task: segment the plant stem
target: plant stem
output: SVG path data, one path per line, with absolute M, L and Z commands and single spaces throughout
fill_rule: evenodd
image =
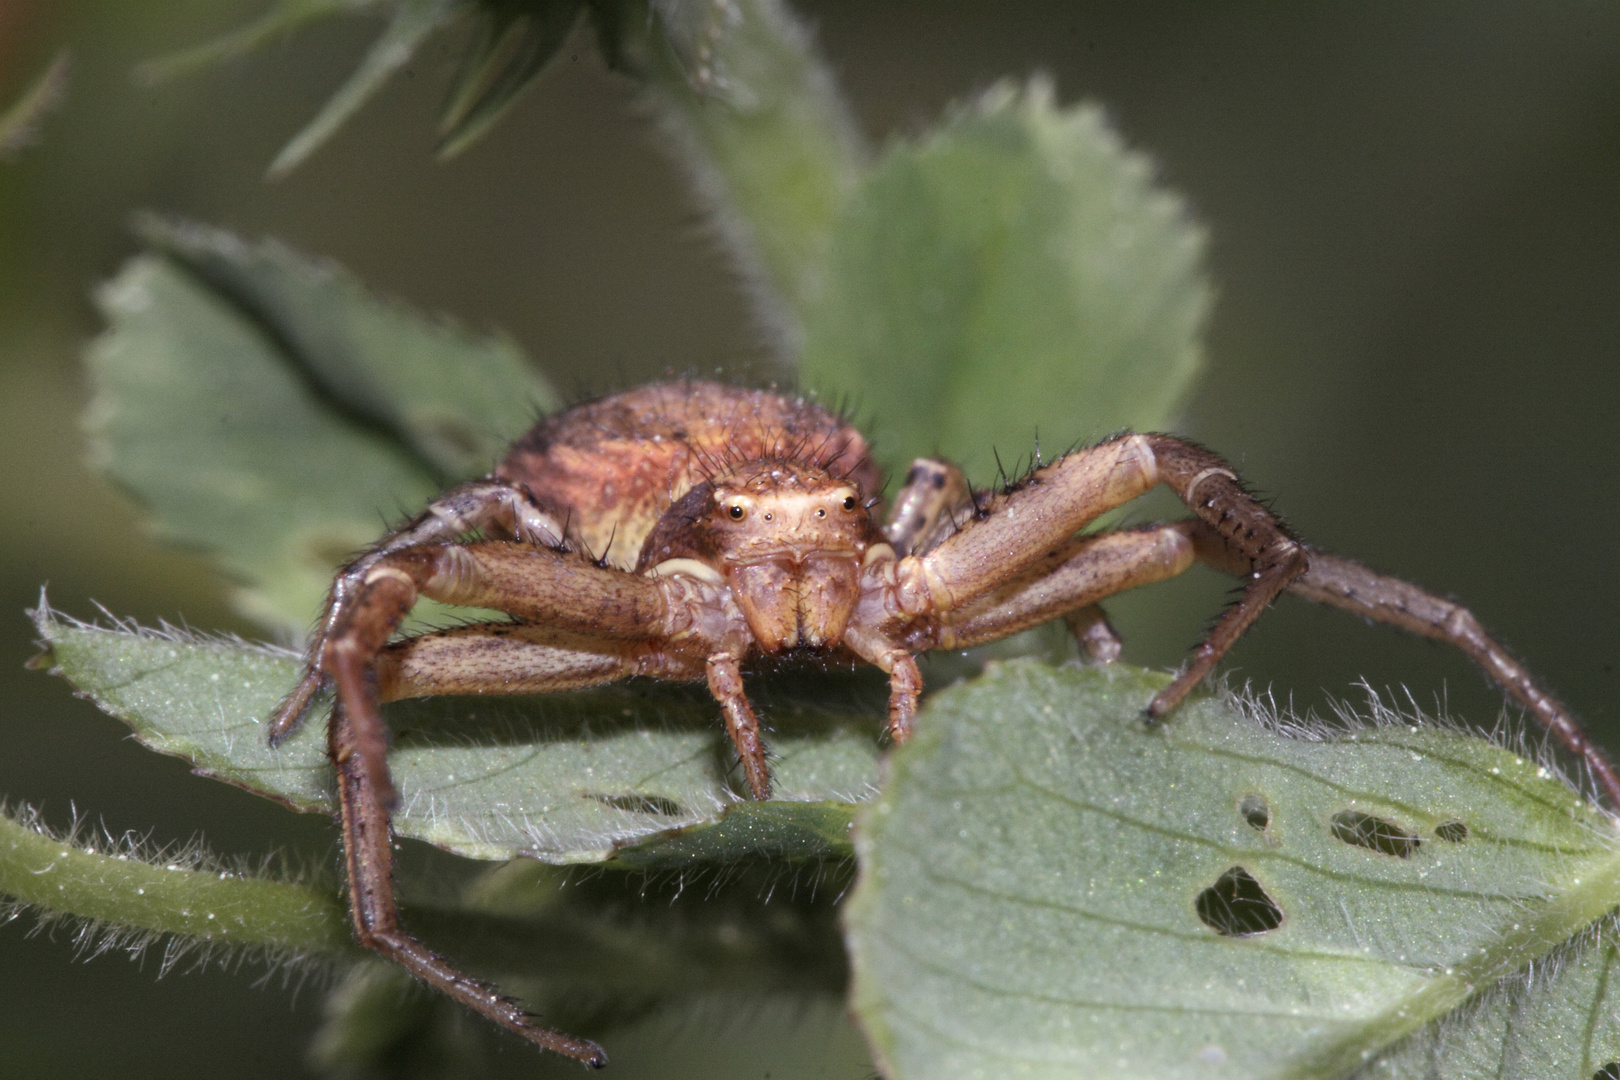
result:
M 613 59 L 641 77 L 662 126 L 744 277 L 760 318 L 782 358 L 795 359 L 801 340 L 804 307 L 821 289 L 830 231 L 842 204 L 861 176 L 866 154 L 858 128 L 803 24 L 778 0 L 712 0 L 708 2 L 652 2 L 652 10 L 665 32 L 647 34 L 648 18 L 622 13 L 624 54 Z
M 182 935 L 202 942 L 231 946 L 254 946 L 301 954 L 342 954 L 355 952 L 342 899 L 332 890 L 196 866 L 195 861 L 178 855 L 174 861 L 146 862 L 134 852 L 107 852 L 71 837 L 63 842 L 30 822 L 0 814 L 0 894 L 50 915 L 66 915 L 137 933 Z

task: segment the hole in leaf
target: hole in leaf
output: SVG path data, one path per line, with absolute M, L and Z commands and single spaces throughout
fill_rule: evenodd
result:
M 612 795 L 600 793 L 586 793 L 585 797 L 592 799 L 606 806 L 629 812 L 670 816 L 681 816 L 684 812 L 683 808 L 674 800 L 665 796 L 634 794 Z
M 1417 850 L 1420 844 L 1420 838 L 1390 821 L 1357 811 L 1346 810 L 1334 815 L 1331 825 L 1334 836 L 1345 843 L 1401 858 L 1407 858 Z
M 1263 831 L 1268 827 L 1271 819 L 1271 812 L 1268 804 L 1262 796 L 1254 794 L 1244 795 L 1240 801 L 1238 807 L 1240 813 L 1248 824 L 1256 830 Z
M 1283 912 L 1253 876 L 1241 866 L 1234 866 L 1221 875 L 1213 885 L 1199 893 L 1195 901 L 1195 909 L 1201 921 L 1221 935 L 1238 937 L 1255 935 L 1276 929 L 1282 922 Z
M 1620 1080 L 1620 1061 L 1611 1061 L 1600 1068 L 1597 1072 L 1593 1074 L 1592 1080 Z
M 1469 830 L 1466 824 L 1460 821 L 1449 821 L 1436 826 L 1435 831 L 1436 837 L 1450 843 L 1461 843 L 1467 840 L 1469 834 Z M 1615 1079 L 1620 1080 L 1620 1076 Z

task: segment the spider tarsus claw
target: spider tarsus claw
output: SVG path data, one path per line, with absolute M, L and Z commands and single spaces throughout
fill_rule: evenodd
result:
M 273 749 L 298 730 L 310 709 L 316 694 L 320 691 L 322 680 L 318 675 L 306 674 L 299 684 L 280 701 L 271 715 L 267 727 L 267 743 Z
M 295 715 L 290 716 L 279 709 L 270 719 L 268 726 L 266 739 L 268 746 L 272 749 L 276 748 L 289 737 L 301 726 L 301 716 Z
M 525 1034 L 538 1044 L 548 1049 L 574 1059 L 591 1069 L 601 1069 L 607 1067 L 608 1059 L 602 1047 L 592 1041 L 562 1034 L 535 1023 L 524 1023 Z M 525 1020 L 538 1020 L 532 1014 L 524 1013 Z
M 1162 721 L 1167 714 L 1174 709 L 1185 693 L 1175 694 L 1170 693 L 1177 688 L 1174 683 L 1157 693 L 1144 709 L 1144 714 L 1148 725 L 1152 726 Z

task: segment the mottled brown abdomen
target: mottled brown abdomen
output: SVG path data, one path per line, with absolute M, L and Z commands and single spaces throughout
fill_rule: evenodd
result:
M 633 569 L 647 534 L 669 506 L 694 486 L 742 462 L 787 458 L 816 465 L 853 482 L 868 498 L 881 488 L 881 478 L 862 435 L 837 417 L 805 399 L 707 382 L 679 382 L 647 385 L 577 406 L 545 419 L 515 443 L 495 472 L 500 479 L 527 487 L 542 505 L 566 522 L 570 540 L 618 568 Z

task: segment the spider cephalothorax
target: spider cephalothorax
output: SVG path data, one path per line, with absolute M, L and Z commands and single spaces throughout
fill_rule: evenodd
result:
M 870 554 L 892 553 L 869 516 L 863 492 L 853 480 L 816 466 L 781 458 L 747 462 L 691 489 L 662 515 L 642 547 L 636 570 L 659 577 L 682 573 L 725 586 L 746 620 L 756 650 L 769 654 L 796 647 L 822 649 L 838 645 L 859 597 L 859 572 Z
M 291 732 L 326 683 L 336 687 L 328 744 L 336 768 L 356 938 L 457 999 L 541 1045 L 597 1066 L 605 1060 L 597 1045 L 540 1026 L 516 1004 L 466 976 L 400 929 L 392 888 L 386 731 L 379 702 L 434 694 L 529 693 L 588 687 L 635 675 L 707 682 L 738 753 L 749 796 L 768 798 L 771 770 L 741 672 L 750 656 L 807 650 L 875 664 L 890 676 L 889 735 L 898 742 L 910 734 L 923 684 L 915 653 L 987 642 L 1055 618 L 1065 618 L 1093 660 L 1111 660 L 1120 647 L 1097 602 L 1117 592 L 1178 574 L 1199 560 L 1245 579 L 1244 590 L 1177 678 L 1145 706 L 1150 718 L 1166 714 L 1200 681 L 1261 611 L 1284 589 L 1460 646 L 1585 762 L 1609 794 L 1620 802 L 1620 778 L 1564 712 L 1457 604 L 1305 546 L 1245 491 L 1224 461 L 1194 444 L 1165 435 L 1125 434 L 1039 467 L 1006 491 L 972 492 L 959 468 L 933 458 L 916 461 L 882 519 L 876 513 L 882 483 L 862 435 L 842 419 L 803 399 L 703 382 L 649 385 L 576 407 L 543 421 L 516 443 L 490 477 L 452 489 L 338 573 L 309 653 L 306 675 L 271 720 L 272 741 Z M 1081 535 L 1090 521 L 1163 483 L 1194 512 L 1190 520 Z M 419 596 L 508 613 L 509 621 L 476 624 L 390 641 Z

